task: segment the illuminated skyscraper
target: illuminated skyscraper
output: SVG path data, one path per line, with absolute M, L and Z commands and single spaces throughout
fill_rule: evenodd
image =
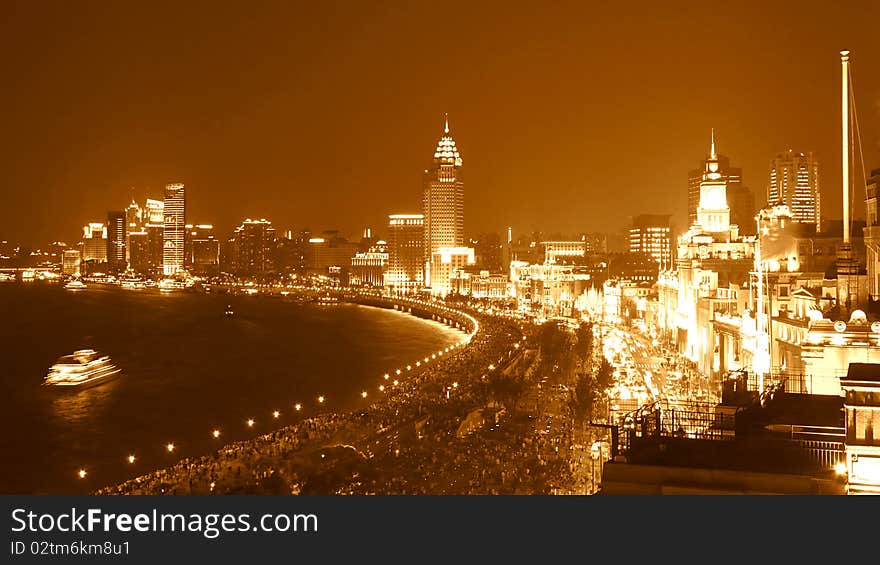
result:
M 129 234 L 132 232 L 139 232 L 142 230 L 144 222 L 144 216 L 143 211 L 139 205 L 133 199 L 125 211 L 126 217 L 126 236 L 125 238 L 126 260 L 130 262 L 130 247 Z
M 83 230 L 82 261 L 100 263 L 106 262 L 107 258 L 107 231 L 105 225 L 99 222 L 94 222 L 84 226 Z
M 688 178 L 688 228 L 697 222 L 697 209 L 699 205 L 701 192 L 700 187 L 710 159 L 716 163 L 719 179 L 726 182 L 727 201 L 730 208 L 730 223 L 740 226 L 740 233 L 755 233 L 755 201 L 753 192 L 742 183 L 742 168 L 730 167 L 730 159 L 723 155 L 719 154 L 713 150 L 714 155 L 703 161 L 701 167 L 689 171 Z M 712 147 L 715 148 L 714 129 L 712 135 Z
M 147 199 L 145 206 L 142 212 L 142 222 L 145 224 L 149 223 L 156 224 L 164 224 L 164 202 L 159 200 Z
M 166 184 L 164 203 L 164 223 L 163 272 L 166 276 L 175 274 L 183 270 L 185 254 L 185 219 L 186 215 L 185 194 L 184 184 L 180 183 Z
M 814 158 L 812 153 L 797 153 L 789 150 L 776 156 L 771 162 L 768 190 L 768 206 L 783 204 L 788 206 L 792 214 L 793 221 L 801 223 L 814 223 L 819 230 L 821 223 L 821 204 L 819 184 L 818 163 Z
M 122 211 L 109 211 L 107 218 L 107 240 L 106 238 L 108 268 L 113 272 L 124 271 L 127 265 L 126 256 L 126 213 Z
M 430 271 L 432 258 L 442 248 L 455 248 L 464 246 L 464 190 L 461 175 L 462 160 L 455 142 L 449 133 L 448 118 L 445 123 L 444 132 L 435 150 L 432 167 L 425 171 L 424 182 L 423 214 L 424 218 L 424 260 L 426 269 L 425 280 L 428 284 L 431 280 Z
M 397 214 L 389 216 L 387 248 L 388 254 L 388 261 L 385 276 L 385 285 L 393 290 L 416 291 L 424 287 L 424 246 L 425 242 L 424 227 L 424 216 L 420 214 Z

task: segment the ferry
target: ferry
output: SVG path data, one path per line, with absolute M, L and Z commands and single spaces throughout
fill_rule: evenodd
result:
M 87 285 L 79 279 L 72 279 L 64 285 L 64 288 L 72 290 L 75 290 L 87 288 Z
M 227 305 L 227 306 L 224 312 L 224 316 L 229 317 L 233 316 L 234 312 L 231 305 Z
M 102 356 L 92 349 L 76 350 L 72 355 L 63 356 L 56 361 L 43 381 L 43 386 L 50 386 L 84 388 L 95 386 L 114 379 L 120 374 L 120 369 L 111 363 L 109 356 Z
M 186 284 L 184 282 L 172 279 L 164 279 L 158 283 L 159 289 L 166 292 L 184 290 L 186 288 Z
M 119 280 L 119 284 L 122 288 L 131 289 L 143 289 L 147 287 L 144 280 L 138 277 L 129 276 Z

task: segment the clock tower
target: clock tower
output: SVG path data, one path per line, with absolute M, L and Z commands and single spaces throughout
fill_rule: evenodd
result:
M 705 161 L 705 168 L 700 185 L 700 199 L 697 214 L 697 222 L 703 232 L 711 233 L 730 232 L 730 210 L 727 200 L 727 182 L 721 174 L 718 157 L 715 149 L 714 128 L 712 134 L 709 158 Z

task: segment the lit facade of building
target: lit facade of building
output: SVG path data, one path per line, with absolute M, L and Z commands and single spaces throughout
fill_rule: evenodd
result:
M 877 365 L 858 363 L 850 366 L 848 374 L 840 379 L 844 395 L 844 409 L 846 421 L 846 468 L 848 481 L 847 494 L 880 494 L 880 377 L 877 373 Z
M 107 217 L 107 254 L 108 268 L 113 272 L 125 271 L 127 265 L 126 254 L 126 213 L 123 211 L 109 211 Z
M 586 268 L 570 265 L 562 265 L 550 262 L 536 263 L 515 260 L 510 263 L 510 296 L 516 300 L 518 309 L 540 314 L 545 317 L 558 316 L 574 316 L 575 311 L 584 311 L 586 307 L 586 296 L 593 283 L 592 279 Z
M 432 261 L 442 248 L 450 249 L 463 247 L 465 243 L 464 232 L 464 185 L 461 177 L 462 159 L 450 133 L 447 119 L 443 134 L 435 150 L 432 167 L 425 171 L 424 180 L 423 208 L 424 224 L 424 248 L 425 280 L 432 289 L 435 278 L 431 272 L 433 265 Z M 435 280 L 443 280 L 445 276 L 440 276 Z
M 408 292 L 417 291 L 425 287 L 424 275 L 425 239 L 424 216 L 420 214 L 397 214 L 389 216 L 387 245 L 388 255 L 388 263 L 383 283 L 393 292 Z
M 184 268 L 185 259 L 186 207 L 185 186 L 181 183 L 166 184 L 163 215 L 164 216 L 163 273 L 167 276 L 181 272 Z
M 821 205 L 818 161 L 814 158 L 812 153 L 795 153 L 792 149 L 778 155 L 772 160 L 769 173 L 768 196 L 768 205 L 773 206 L 781 203 L 789 207 L 794 222 L 816 224 L 817 228 L 821 225 Z
M 755 238 L 750 236 L 740 236 L 738 226 L 730 224 L 730 208 L 727 201 L 727 182 L 716 152 L 713 140 L 700 183 L 700 196 L 696 210 L 696 219 L 688 231 L 678 238 L 675 267 L 660 272 L 657 283 L 657 304 L 653 327 L 660 337 L 674 344 L 679 352 L 695 363 L 702 372 L 710 375 L 714 366 L 714 354 L 717 350 L 716 338 L 711 331 L 711 322 L 716 311 L 743 312 L 745 295 L 741 290 L 749 285 L 754 256 Z
M 475 264 L 474 248 L 460 247 L 441 247 L 431 258 L 431 292 L 441 296 L 445 296 L 453 292 L 453 279 L 462 280 L 461 273 L 465 272 L 467 268 Z
M 142 231 L 144 222 L 144 211 L 133 199 L 125 211 L 126 225 L 125 237 L 126 249 L 126 261 L 130 261 L 130 250 L 129 233 Z
M 82 252 L 82 262 L 87 263 L 103 263 L 107 261 L 107 230 L 105 224 L 98 222 L 93 222 L 83 227 Z
M 867 180 L 866 187 L 866 226 L 864 230 L 864 239 L 867 257 L 866 261 L 868 281 L 868 293 L 873 301 L 880 300 L 880 216 L 878 206 L 880 202 L 880 169 L 874 169 Z
M 629 235 L 629 249 L 630 253 L 646 255 L 658 263 L 659 269 L 664 270 L 672 269 L 673 263 L 670 225 L 669 223 L 670 215 L 654 215 L 645 214 L 633 217 Z
M 387 245 L 385 241 L 380 240 L 366 251 L 356 253 L 351 259 L 351 267 L 349 273 L 349 284 L 353 286 L 367 286 L 380 287 L 384 285 L 385 273 L 389 260 L 389 254 L 387 251 Z
M 493 273 L 486 270 L 482 270 L 477 274 L 470 275 L 470 290 L 469 294 L 473 297 L 478 299 L 499 300 L 510 298 L 508 275 L 500 273 Z
M 147 199 L 143 210 L 142 211 L 142 221 L 145 225 L 147 223 L 158 224 L 164 224 L 164 201 L 151 199 Z
M 586 253 L 587 244 L 585 240 L 576 240 L 572 241 L 546 241 L 540 242 L 544 249 L 544 263 L 564 263 L 577 262 L 585 257 Z
M 712 143 L 713 151 L 709 158 L 715 161 L 720 180 L 726 183 L 727 200 L 730 208 L 730 223 L 740 226 L 740 233 L 747 234 L 754 234 L 755 196 L 742 182 L 742 169 L 737 167 L 731 167 L 729 158 L 714 151 L 715 142 L 713 130 L 712 135 Z M 705 159 L 698 168 L 689 171 L 688 178 L 688 226 L 694 225 L 697 221 L 697 210 L 701 196 L 701 185 L 705 171 L 708 165 Z
M 79 275 L 80 271 L 81 251 L 77 249 L 69 249 L 62 252 L 62 274 L 69 275 Z

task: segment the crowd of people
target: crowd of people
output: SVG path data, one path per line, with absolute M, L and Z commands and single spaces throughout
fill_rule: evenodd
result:
M 534 348 L 534 331 L 509 318 L 474 314 L 481 327 L 468 343 L 401 377 L 400 386 L 366 408 L 345 413 L 324 413 L 253 439 L 230 444 L 211 454 L 185 459 L 177 464 L 102 490 L 99 494 L 233 494 L 280 493 L 345 494 L 390 494 L 553 493 L 570 481 L 571 470 L 563 454 L 555 458 L 547 442 L 559 442 L 538 433 L 534 415 L 505 406 L 491 376 L 512 367 L 528 372 L 519 362 L 530 343 Z

